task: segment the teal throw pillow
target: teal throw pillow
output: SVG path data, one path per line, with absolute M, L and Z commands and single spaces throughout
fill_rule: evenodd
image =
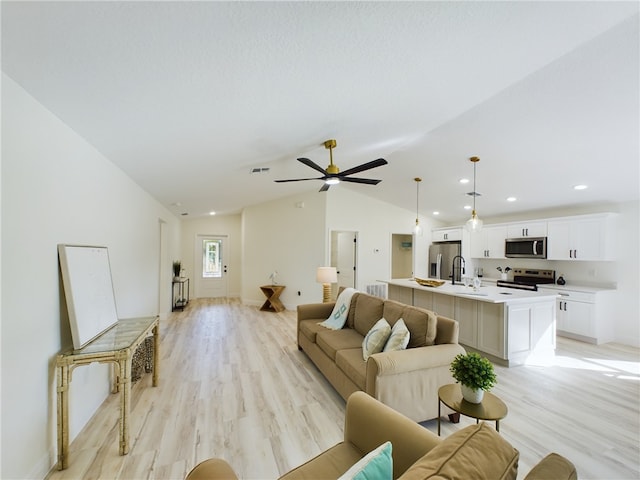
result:
M 369 453 L 354 465 L 337 480 L 392 480 L 393 476 L 392 444 L 388 441 Z

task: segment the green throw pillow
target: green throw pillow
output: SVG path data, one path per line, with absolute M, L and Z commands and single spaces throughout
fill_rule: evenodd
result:
M 337 480 L 392 480 L 393 476 L 392 445 L 389 440 L 369 453 L 354 465 Z
M 391 327 L 386 320 L 386 319 L 382 318 L 376 322 L 366 335 L 362 343 L 363 353 L 363 359 L 366 361 L 371 354 L 382 352 L 385 344 L 391 333 Z

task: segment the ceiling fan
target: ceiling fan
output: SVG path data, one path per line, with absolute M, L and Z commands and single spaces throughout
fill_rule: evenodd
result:
M 331 139 L 324 142 L 324 147 L 330 151 L 330 164 L 324 169 L 308 158 L 298 158 L 297 160 L 306 165 L 323 174 L 322 177 L 295 179 L 277 180 L 274 181 L 278 183 L 312 180 L 322 180 L 325 182 L 319 191 L 322 192 L 327 191 L 330 187 L 342 181 L 362 184 L 375 185 L 381 182 L 381 180 L 353 177 L 349 177 L 351 175 L 384 165 L 388 163 L 385 159 L 380 158 L 340 172 L 339 168 L 333 163 L 332 153 L 332 149 L 336 147 L 336 139 Z

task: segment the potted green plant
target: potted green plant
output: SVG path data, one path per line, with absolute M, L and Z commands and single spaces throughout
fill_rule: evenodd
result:
M 181 270 L 181 261 L 177 260 L 179 261 L 173 261 L 173 266 L 174 278 L 179 278 Z
M 454 379 L 461 384 L 461 390 L 464 399 L 472 403 L 481 403 L 485 391 L 489 390 L 497 383 L 497 379 L 493 365 L 488 359 L 479 355 L 478 353 L 473 352 L 465 354 L 458 354 L 451 363 L 450 370 Z

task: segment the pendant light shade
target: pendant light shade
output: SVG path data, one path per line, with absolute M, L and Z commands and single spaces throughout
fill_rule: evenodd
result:
M 416 213 L 415 226 L 413 231 L 416 236 L 418 236 L 422 234 L 422 229 L 419 223 L 419 188 L 420 182 L 423 180 L 419 177 L 413 178 L 416 183 Z
M 476 164 L 480 161 L 479 157 L 474 156 L 469 159 L 473 163 L 474 169 L 474 177 L 473 192 L 467 194 L 473 196 L 473 206 L 471 218 L 466 222 L 466 229 L 471 232 L 476 232 L 481 230 L 483 223 L 481 219 L 477 216 L 476 209 L 476 197 L 480 195 L 476 190 Z

